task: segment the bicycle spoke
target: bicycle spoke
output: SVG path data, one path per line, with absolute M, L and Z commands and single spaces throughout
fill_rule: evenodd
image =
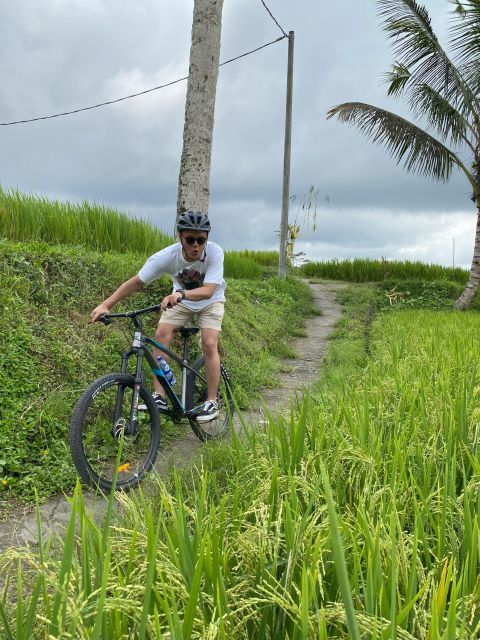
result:
M 135 484 L 144 473 L 152 454 L 154 435 L 151 426 L 151 416 L 149 411 L 138 412 L 137 424 L 131 424 L 131 414 L 133 386 L 122 385 L 112 379 L 109 384 L 105 384 L 94 391 L 90 396 L 83 415 L 81 435 L 81 448 L 90 476 L 101 479 L 103 486 L 111 484 L 116 471 L 118 475 L 118 486 Z M 121 455 L 118 460 L 120 444 L 122 440 Z
M 234 410 L 233 394 L 231 384 L 227 373 L 222 366 L 220 382 L 217 398 L 219 412 L 217 417 L 208 421 L 199 421 L 193 418 L 190 421 L 192 428 L 198 437 L 205 440 L 222 437 L 228 431 L 230 420 Z M 201 379 L 205 376 L 203 360 L 202 358 L 202 363 L 198 370 L 200 375 L 195 376 L 193 395 L 193 406 L 200 409 L 208 398 L 206 382 Z

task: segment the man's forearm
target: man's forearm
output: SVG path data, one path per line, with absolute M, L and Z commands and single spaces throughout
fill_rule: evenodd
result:
M 116 304 L 142 288 L 143 284 L 139 279 L 139 278 L 135 276 L 122 284 L 117 289 L 111 296 L 104 301 L 107 306 L 111 308 Z
M 214 293 L 216 289 L 217 285 L 209 285 L 211 284 L 193 289 L 189 289 L 184 291 L 185 295 L 185 299 L 193 301 L 200 301 L 205 300 L 211 298 Z

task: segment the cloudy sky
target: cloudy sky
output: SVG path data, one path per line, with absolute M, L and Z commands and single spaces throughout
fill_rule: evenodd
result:
M 455 263 L 468 266 L 472 258 L 475 217 L 466 180 L 458 172 L 446 186 L 404 173 L 381 149 L 364 140 L 354 128 L 324 119 L 327 109 L 341 102 L 359 100 L 408 115 L 401 102 L 387 98 L 383 77 L 394 57 L 380 27 L 374 0 L 345 0 L 338 2 L 267 0 L 267 4 L 286 31 L 295 30 L 295 64 L 291 182 L 291 221 L 304 222 L 298 208 L 311 186 L 318 190 L 317 227 L 304 228 L 297 246 L 310 259 L 380 257 L 452 264 L 455 244 Z M 48 115 L 110 100 L 174 80 L 187 74 L 193 0 L 19 0 L 0 3 L 0 122 Z M 0 185 L 70 201 L 92 200 L 147 219 L 170 232 L 175 213 L 186 87 L 186 82 L 111 106 L 61 118 L 0 128 Z M 227 248 L 276 248 L 281 206 L 287 44 L 285 40 L 256 54 L 222 67 L 219 74 L 212 165 L 210 214 L 215 227 L 212 238 Z M 225 60 L 276 38 L 280 33 L 259 0 L 224 0 L 221 60 Z M 448 0 L 424 0 L 438 35 L 445 35 L 451 10 Z

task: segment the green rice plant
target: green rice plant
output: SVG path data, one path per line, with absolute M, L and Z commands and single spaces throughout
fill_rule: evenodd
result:
M 335 561 L 336 570 L 348 621 L 348 626 L 350 637 L 354 640 L 360 640 L 360 630 L 357 621 L 351 593 L 347 569 L 335 505 L 329 480 L 325 467 L 321 464 L 320 466 L 323 483 L 327 501 Z M 393 580 L 396 573 L 392 572 Z M 394 620 L 394 614 L 390 619 Z
M 138 254 L 148 256 L 176 241 L 171 235 L 163 232 L 146 221 L 134 217 L 110 208 L 85 201 L 81 204 L 75 204 L 53 200 L 12 190 L 7 192 L 0 187 L 0 236 L 13 241 L 46 242 L 52 244 L 84 246 L 99 252 L 112 252 Z M 278 253 L 271 251 L 226 251 L 225 256 L 225 274 L 227 278 L 236 278 L 258 280 L 264 277 L 265 267 L 276 267 L 278 263 Z
M 52 201 L 46 198 L 14 191 L 4 191 L 0 186 L 0 235 L 14 241 L 40 241 L 54 244 L 83 245 L 97 251 L 108 251 L 140 253 L 144 255 L 149 255 L 165 247 L 174 240 L 170 235 L 162 232 L 147 222 L 101 205 L 91 204 L 85 201 L 81 204 L 74 204 L 66 202 Z
M 252 260 L 259 265 L 265 267 L 273 267 L 277 268 L 279 259 L 277 251 L 255 250 L 241 250 L 233 252 L 241 259 Z
M 423 263 L 419 261 L 394 261 L 356 258 L 343 260 L 333 259 L 328 261 L 308 262 L 298 268 L 298 273 L 303 276 L 313 278 L 322 278 L 355 282 L 379 282 L 385 280 L 417 280 L 428 281 L 445 280 L 465 284 L 468 277 L 468 271 L 459 267 L 453 268 L 439 265 Z
M 5 191 L 0 186 L 0 236 L 15 241 L 31 241 L 67 245 L 81 245 L 100 252 L 136 253 L 145 256 L 154 253 L 176 241 L 171 235 L 163 232 L 146 221 L 102 205 L 92 204 L 86 201 L 81 204 L 75 204 L 53 200 L 31 194 L 25 194 L 15 190 Z M 273 251 L 227 251 L 225 255 L 225 277 L 258 280 L 263 276 L 264 267 L 276 267 L 278 263 L 278 254 Z
M 246 279 L 253 280 L 257 280 L 261 278 L 263 272 L 260 264 L 251 257 L 244 255 L 244 252 L 240 252 L 226 251 L 224 259 L 224 268 L 226 277 Z
M 0 601 L 0 633 L 14 636 L 21 621 L 34 618 L 33 637 L 45 637 L 49 628 L 58 637 L 132 638 L 141 637 L 263 639 L 355 638 L 385 640 L 473 639 L 479 637 L 478 585 L 480 381 L 478 315 L 406 310 L 378 316 L 372 323 L 371 355 L 337 379 L 331 375 L 281 418 L 270 414 L 261 429 L 246 429 L 242 438 L 232 433 L 232 441 L 206 446 L 197 464 L 181 474 L 175 471 L 167 484 L 155 478 L 139 492 L 114 497 L 117 516 L 98 527 L 83 507 L 80 491 L 73 509 L 78 527 L 70 527 L 63 542 L 44 551 L 14 550 L 0 557 L 0 566 L 7 578 Z

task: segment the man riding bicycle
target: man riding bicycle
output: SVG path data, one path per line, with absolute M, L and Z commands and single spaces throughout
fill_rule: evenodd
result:
M 174 330 L 189 323 L 193 316 L 197 314 L 205 363 L 205 370 L 208 388 L 208 397 L 202 409 L 195 418 L 199 421 L 213 420 L 218 414 L 217 392 L 220 379 L 220 359 L 218 351 L 218 340 L 224 313 L 224 308 L 226 284 L 223 277 L 223 250 L 215 243 L 208 241 L 211 226 L 207 214 L 195 211 L 181 213 L 177 221 L 177 230 L 179 242 L 169 246 L 149 257 L 138 273 L 118 287 L 114 293 L 91 312 L 91 321 L 95 322 L 101 316 L 110 312 L 113 306 L 130 295 L 164 274 L 170 275 L 173 283 L 173 292 L 165 297 L 160 304 L 162 312 L 155 336 L 157 341 L 168 347 L 173 337 Z M 160 411 L 165 410 L 167 406 L 163 390 L 158 380 L 154 378 L 155 391 L 153 396 Z M 154 348 L 155 357 L 161 353 Z

